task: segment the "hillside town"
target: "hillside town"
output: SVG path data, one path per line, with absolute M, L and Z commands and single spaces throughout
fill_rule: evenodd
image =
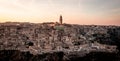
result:
M 94 50 L 100 50 L 107 51 L 107 50 L 111 52 L 116 50 L 117 46 L 115 46 L 103 45 L 106 43 L 103 43 L 109 41 L 113 42 L 112 41 L 110 38 L 109 30 L 108 29 L 120 28 L 119 26 L 104 26 L 90 25 L 92 26 L 86 25 L 78 25 L 62 24 L 62 16 L 60 16 L 60 23 L 56 22 L 41 23 L 37 24 L 31 23 L 27 23 L 11 22 L 1 23 L 0 26 L 0 49 L 13 49 L 18 50 L 29 51 L 33 53 L 37 53 L 37 54 L 41 52 L 58 51 L 64 51 L 62 50 L 69 51 L 69 50 L 73 51 L 77 49 L 78 51 L 87 50 L 91 51 Z M 118 36 L 120 35 L 120 31 L 118 31 Z M 107 49 L 108 48 L 110 49 Z
M 18 50 L 22 52 L 29 52 L 34 55 L 46 53 L 58 52 L 61 51 L 65 53 L 66 55 L 71 56 L 69 55 L 74 55 L 79 54 L 77 55 L 85 56 L 85 55 L 90 53 L 91 52 L 107 52 L 111 53 L 120 51 L 116 48 L 119 48 L 116 42 L 118 42 L 119 39 L 120 41 L 119 35 L 120 37 L 120 26 L 107 26 L 89 25 L 82 25 L 68 24 L 62 23 L 63 21 L 62 16 L 60 16 L 60 22 L 54 22 L 40 23 L 34 24 L 36 23 L 27 23 L 12 22 L 0 23 L 0 50 Z M 77 54 L 74 54 L 75 53 Z

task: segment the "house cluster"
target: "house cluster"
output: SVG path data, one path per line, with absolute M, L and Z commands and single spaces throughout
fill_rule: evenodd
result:
M 119 28 L 120 27 L 112 26 L 106 26 L 88 25 L 77 25 L 63 24 L 62 21 L 62 16 L 60 16 L 60 22 L 58 23 L 59 22 L 53 23 L 55 22 L 43 23 L 36 24 L 32 23 L 12 23 L 14 22 L 2 23 L 0 25 L 0 49 L 9 49 L 25 51 L 29 51 L 34 54 L 42 53 L 42 52 L 59 51 L 85 51 L 115 51 L 117 47 L 115 46 L 107 45 L 103 45 L 107 42 L 112 42 L 112 39 L 109 37 L 111 36 L 108 31 L 111 29 Z M 118 32 L 115 34 L 118 34 L 119 31 L 115 31 Z

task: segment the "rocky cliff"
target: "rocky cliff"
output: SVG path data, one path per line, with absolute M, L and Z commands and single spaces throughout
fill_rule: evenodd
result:
M 39 24 L 29 23 L 23 23 L 11 22 L 9 23 L 1 23 L 0 26 L 0 61 L 107 61 L 119 61 L 120 59 L 119 51 L 120 49 L 120 26 L 107 26 L 89 25 L 81 25 L 65 24 L 59 25 L 61 24 L 53 23 L 43 23 Z

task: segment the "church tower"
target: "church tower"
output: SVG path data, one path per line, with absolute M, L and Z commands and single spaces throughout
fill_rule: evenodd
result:
M 62 16 L 63 15 L 60 15 L 59 22 L 61 25 L 63 20 Z

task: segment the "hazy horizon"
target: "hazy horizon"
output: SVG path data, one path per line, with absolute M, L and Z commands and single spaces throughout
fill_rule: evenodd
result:
M 0 22 L 9 22 L 7 21 L 16 22 L 29 22 L 34 23 L 51 22 L 58 22 L 60 14 L 61 15 L 63 16 L 63 22 L 66 23 L 74 24 L 78 24 L 93 25 L 91 24 L 98 25 L 120 25 L 120 0 L 0 0 Z

